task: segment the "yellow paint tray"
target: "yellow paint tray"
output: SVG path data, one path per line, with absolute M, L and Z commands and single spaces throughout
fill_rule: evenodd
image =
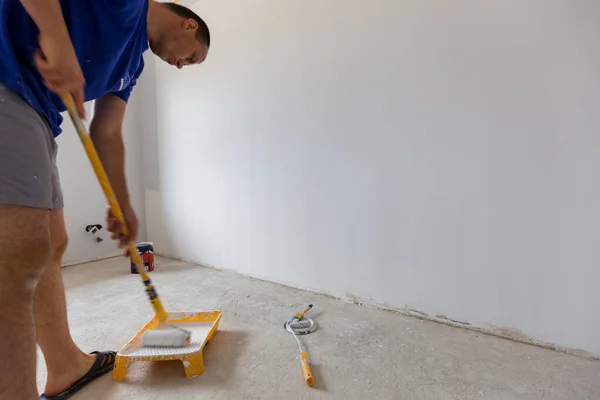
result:
M 124 379 L 129 364 L 136 361 L 154 361 L 181 360 L 187 377 L 191 378 L 200 375 L 204 372 L 203 355 L 203 350 L 205 346 L 212 338 L 216 332 L 221 318 L 222 311 L 209 311 L 205 312 L 168 312 L 167 324 L 174 324 L 192 332 L 190 344 L 184 347 L 141 347 L 141 337 L 145 331 L 156 329 L 159 320 L 155 315 L 117 354 L 112 375 L 114 380 L 120 381 Z

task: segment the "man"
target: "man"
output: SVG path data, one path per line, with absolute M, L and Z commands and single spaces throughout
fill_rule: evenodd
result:
M 62 113 L 65 109 L 58 94 L 72 93 L 82 116 L 84 101 L 95 99 L 95 114 L 90 127 L 90 134 L 121 204 L 131 233 L 127 238 L 119 234 L 120 225 L 109 216 L 108 228 L 123 249 L 136 238 L 138 222 L 130 203 L 124 169 L 124 152 L 121 130 L 127 102 L 134 86 L 143 69 L 142 53 L 148 48 L 166 62 L 177 67 L 201 63 L 206 57 L 210 43 L 209 31 L 203 20 L 186 8 L 172 3 L 159 3 L 149 0 L 0 0 L 0 400 L 40 399 L 36 387 L 36 340 L 44 355 L 48 373 L 43 399 L 66 399 L 90 381 L 112 369 L 115 353 L 109 351 L 86 354 L 71 339 L 67 320 L 64 289 L 60 269 L 61 260 L 67 241 L 62 209 L 63 205 L 56 164 L 56 137 L 61 131 Z

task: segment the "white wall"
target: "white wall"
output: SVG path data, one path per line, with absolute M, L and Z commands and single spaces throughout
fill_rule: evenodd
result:
M 62 264 L 72 264 L 117 255 L 121 253 L 105 228 L 105 218 L 107 203 L 83 147 L 67 114 L 62 115 L 65 119 L 62 125 L 63 131 L 57 138 L 59 147 L 57 161 L 65 204 L 64 211 L 66 227 L 69 238 L 69 244 Z M 138 104 L 142 98 L 137 92 L 137 87 L 131 96 L 126 113 L 123 130 L 126 152 L 126 174 L 129 186 L 131 201 L 140 221 L 139 235 L 142 240 L 145 236 L 145 206 L 142 176 L 142 149 Z M 88 224 L 100 224 L 104 227 L 100 234 L 104 241 L 99 243 L 84 230 Z M 90 120 L 93 113 L 93 102 L 87 104 L 87 115 Z M 128 268 L 128 261 L 123 260 L 124 268 Z M 154 75 L 149 80 L 154 86 Z
M 494 326 L 519 330 L 535 339 L 600 355 L 599 235 L 600 219 L 600 24 L 600 4 L 596 0 L 554 1 L 407 0 L 286 2 L 266 0 L 224 2 L 203 0 L 192 7 L 211 24 L 213 45 L 205 65 L 178 71 L 160 61 L 156 63 L 159 188 L 147 191 L 148 233 L 161 252 L 296 286 L 400 308 L 407 307 L 484 327 Z

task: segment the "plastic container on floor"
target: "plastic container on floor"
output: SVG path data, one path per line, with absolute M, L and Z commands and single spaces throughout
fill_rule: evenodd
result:
M 154 252 L 153 254 L 154 248 L 152 242 L 141 242 L 136 244 L 136 248 L 140 255 L 144 264 L 145 270 L 147 272 L 152 272 L 155 266 L 154 257 Z M 137 269 L 134 263 L 130 256 L 130 272 L 133 274 L 138 274 Z

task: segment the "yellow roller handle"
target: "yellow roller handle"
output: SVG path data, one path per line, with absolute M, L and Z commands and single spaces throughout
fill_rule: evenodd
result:
M 312 373 L 308 359 L 307 353 L 302 351 L 301 356 L 301 362 L 304 378 L 307 386 L 313 387 L 314 383 L 314 377 Z
M 74 124 L 78 134 L 111 209 L 112 214 L 122 225 L 122 235 L 128 236 L 129 232 L 122 210 L 111 185 L 107 175 L 96 150 L 79 115 L 73 99 L 71 95 L 68 94 L 61 97 Z M 167 314 L 157 294 L 145 269 L 141 258 L 133 243 L 130 243 L 128 249 L 131 257 L 141 277 L 144 284 L 151 303 L 160 323 L 165 322 L 167 318 Z

